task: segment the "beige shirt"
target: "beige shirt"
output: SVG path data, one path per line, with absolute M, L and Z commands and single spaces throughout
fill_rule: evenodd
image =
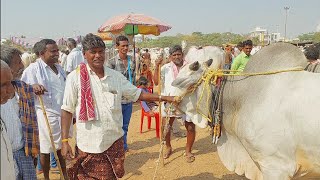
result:
M 96 118 L 95 120 L 84 123 L 77 122 L 76 126 L 77 138 L 77 145 L 81 151 L 92 153 L 101 153 L 108 149 L 116 140 L 123 136 L 123 129 L 122 131 L 123 120 L 121 106 L 121 97 L 123 96 L 132 101 L 137 101 L 141 93 L 141 90 L 132 85 L 122 74 L 105 66 L 104 68 L 105 76 L 101 79 L 92 71 L 87 64 L 94 103 Z M 79 68 L 68 75 L 67 79 L 62 109 L 71 113 L 76 113 L 77 118 L 80 110 L 81 95 L 80 82 L 80 75 Z

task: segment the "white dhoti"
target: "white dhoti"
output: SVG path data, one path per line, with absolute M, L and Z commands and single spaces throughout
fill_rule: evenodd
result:
M 182 112 L 179 112 L 179 111 L 175 109 L 176 108 L 172 106 L 172 108 L 175 110 L 170 112 L 171 108 L 168 108 L 167 110 L 167 105 L 166 107 L 162 101 L 161 106 L 161 115 L 163 118 L 166 117 L 170 117 L 181 118 L 183 121 L 192 122 L 191 118 Z
M 37 115 L 39 131 L 40 153 L 48 154 L 53 151 L 53 149 L 51 143 L 49 132 L 49 130 L 45 121 L 46 121 L 45 117 L 44 117 L 42 109 L 37 109 Z M 51 128 L 52 135 L 56 150 L 60 150 L 61 148 L 61 144 L 62 146 L 61 139 L 61 118 L 60 114 L 53 113 L 49 111 L 46 112 L 49 124 Z M 71 124 L 69 133 L 69 137 L 72 137 L 72 131 L 73 129 Z

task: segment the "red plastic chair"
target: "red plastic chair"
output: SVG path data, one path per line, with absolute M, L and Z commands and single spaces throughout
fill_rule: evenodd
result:
M 158 138 L 161 136 L 159 135 L 160 129 L 160 120 L 159 113 L 157 112 L 154 113 L 154 115 L 152 115 L 147 112 L 145 112 L 142 106 L 142 102 L 140 100 L 141 112 L 141 120 L 140 129 L 140 133 L 142 133 L 143 123 L 145 115 L 146 116 L 148 120 L 148 127 L 149 131 L 151 128 L 151 118 L 153 117 L 155 119 L 156 127 L 156 137 Z M 151 92 L 151 89 L 148 89 L 149 92 Z

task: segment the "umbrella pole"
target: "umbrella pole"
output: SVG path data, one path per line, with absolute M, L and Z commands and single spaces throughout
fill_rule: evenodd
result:
M 52 134 L 52 132 L 48 119 L 45 108 L 44 107 L 42 97 L 40 94 L 38 97 L 45 120 L 49 133 L 50 139 L 54 154 L 55 160 L 56 158 L 57 163 L 60 173 L 60 178 L 61 180 L 65 180 L 65 179 L 62 169 L 59 158 L 57 154 L 57 152 L 54 142 Z
M 135 49 L 135 44 L 134 31 L 134 24 L 133 26 L 133 56 L 134 62 L 136 62 Z M 136 71 L 137 71 L 137 70 L 136 69 Z

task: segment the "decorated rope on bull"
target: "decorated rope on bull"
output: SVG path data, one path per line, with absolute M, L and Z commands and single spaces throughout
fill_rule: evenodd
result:
M 217 149 L 221 160 L 228 170 L 233 171 L 240 175 L 244 174 L 248 179 L 290 179 L 311 174 L 313 178 L 320 178 L 320 137 L 320 120 L 317 114 L 320 106 L 320 78 L 319 74 L 303 71 L 307 64 L 307 60 L 301 51 L 292 45 L 285 43 L 279 43 L 265 47 L 254 55 L 251 58 L 243 72 L 239 74 L 221 69 L 224 63 L 224 53 L 219 47 L 204 47 L 200 49 L 191 47 L 185 58 L 189 62 L 189 66 L 185 66 L 179 73 L 172 85 L 179 88 L 177 93 L 182 95 L 176 98 L 180 103 L 178 108 L 192 119 L 193 123 L 204 129 L 211 121 L 214 126 L 214 143 L 217 143 Z M 220 127 L 221 127 L 221 138 L 217 141 Z M 218 80 L 223 77 L 223 81 Z

